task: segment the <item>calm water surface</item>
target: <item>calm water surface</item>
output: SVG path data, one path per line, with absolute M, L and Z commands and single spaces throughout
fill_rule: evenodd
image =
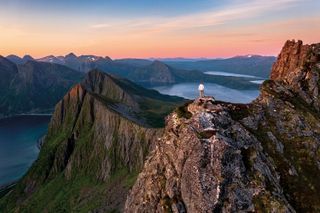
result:
M 17 180 L 24 175 L 33 162 L 37 158 L 39 151 L 37 147 L 37 140 L 46 133 L 49 121 L 50 121 L 50 116 L 44 115 L 39 116 L 33 115 L 24 115 L 4 119 L 0 119 L 0 185 Z
M 227 76 L 240 77 L 252 78 L 256 78 L 261 79 L 261 77 L 251 75 L 241 74 L 233 73 L 218 71 L 207 71 L 203 73 L 207 74 L 212 75 Z
M 238 103 L 248 103 L 255 99 L 259 94 L 259 90 L 239 90 L 233 89 L 216 84 L 212 83 L 205 83 L 205 95 L 213 96 L 215 99 L 229 102 Z M 157 90 L 161 93 L 170 95 L 174 95 L 190 99 L 194 99 L 199 96 L 198 91 L 198 84 L 194 83 L 180 83 L 172 85 L 165 86 L 153 87 L 153 89 Z

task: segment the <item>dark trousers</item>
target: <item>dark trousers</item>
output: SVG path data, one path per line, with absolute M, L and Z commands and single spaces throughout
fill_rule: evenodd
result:
M 204 90 L 199 90 L 200 96 L 200 98 L 203 98 L 204 96 Z

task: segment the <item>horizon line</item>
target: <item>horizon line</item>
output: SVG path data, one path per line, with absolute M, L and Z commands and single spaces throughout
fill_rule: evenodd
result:
M 17 54 L 12 53 L 5 56 L 0 54 L 0 56 L 7 58 L 7 57 L 12 56 L 16 56 L 22 59 L 22 58 L 26 56 L 30 56 L 34 59 L 37 60 L 42 59 L 46 57 L 52 56 L 57 58 L 58 57 L 65 57 L 70 54 L 73 54 L 78 57 L 85 56 L 93 56 L 105 58 L 109 58 L 112 60 L 127 59 L 156 60 L 177 60 L 181 59 L 182 60 L 208 60 L 223 59 L 227 59 L 239 57 L 250 57 L 254 56 L 269 57 L 276 57 L 279 55 L 269 54 L 245 54 L 241 55 L 238 54 L 230 56 L 222 57 L 224 56 L 212 57 L 201 56 L 193 57 L 176 56 L 172 57 L 144 57 L 112 57 L 108 55 L 102 56 L 104 55 L 88 54 L 77 54 L 73 52 L 69 52 L 69 53 L 64 55 L 62 54 L 57 55 L 51 54 L 50 54 L 43 56 L 38 56 L 34 57 L 33 55 L 27 53 L 23 55 Z

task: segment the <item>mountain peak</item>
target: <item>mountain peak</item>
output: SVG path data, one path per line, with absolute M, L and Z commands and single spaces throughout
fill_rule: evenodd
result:
M 13 62 L 17 61 L 21 61 L 22 59 L 22 58 L 16 55 L 12 54 L 5 57 L 8 58 L 6 59 L 13 60 Z
M 23 62 L 32 61 L 35 59 L 33 57 L 29 55 L 25 55 L 22 59 L 25 61 Z
M 50 56 L 46 56 L 42 58 L 36 60 L 42 62 L 46 62 L 60 64 L 64 64 L 64 59 L 60 58 L 57 57 L 53 55 L 48 55 Z
M 15 63 L 10 60 L 7 58 L 1 55 L 0 56 L 0 65 L 5 66 L 15 66 Z
M 154 141 L 162 135 L 163 129 L 153 123 L 157 128 L 151 127 L 146 121 L 153 118 L 158 122 L 164 120 L 165 116 L 177 106 L 184 102 L 184 99 L 162 95 L 152 90 L 148 90 L 122 79 L 94 70 L 89 72 L 82 84 L 76 84 L 57 104 L 53 113 L 46 138 L 37 161 L 35 161 L 27 175 L 21 181 L 22 187 L 15 188 L 15 193 L 8 193 L 8 200 L 19 197 L 20 202 L 11 208 L 22 208 L 29 210 L 29 207 L 35 209 L 33 201 L 40 212 L 46 211 L 47 207 L 35 197 L 41 196 L 50 201 L 53 207 L 49 211 L 58 212 L 61 208 L 70 210 L 63 205 L 75 201 L 74 186 L 78 187 L 76 192 L 81 199 L 73 204 L 72 209 L 82 209 L 87 206 L 91 209 L 92 203 L 99 199 L 99 204 L 93 207 L 100 212 L 106 212 L 117 209 L 121 212 L 128 192 L 139 171 L 142 169 L 144 161 L 148 153 L 153 147 Z M 62 196 L 59 190 L 47 190 L 50 186 L 67 190 Z M 9 201 L 4 205 L 0 200 L 0 208 L 5 205 L 10 205 Z M 96 191 L 98 185 L 101 190 L 101 194 Z M 56 200 L 57 195 L 62 199 Z
M 137 109 L 141 107 L 146 109 L 150 106 L 140 106 L 145 98 L 148 98 L 150 101 L 155 100 L 161 100 L 166 102 L 175 101 L 184 101 L 183 98 L 174 97 L 166 95 L 163 95 L 156 91 L 147 89 L 134 83 L 129 80 L 110 74 L 101 71 L 97 69 L 94 69 L 87 73 L 85 78 L 82 83 L 83 87 L 87 89 L 91 92 L 107 97 L 111 100 L 124 103 L 133 107 Z
M 7 58 L 1 55 L 0 56 L 0 60 L 9 60 Z
M 157 70 L 162 71 L 169 71 L 170 69 L 170 67 L 166 64 L 158 60 L 155 60 L 153 63 L 148 66 L 149 67 L 150 67 Z
M 302 41 L 288 40 L 283 47 L 281 52 L 278 57 L 277 61 L 273 65 L 270 78 L 277 83 L 284 85 L 289 88 L 304 100 L 308 104 L 313 105 L 317 111 L 320 111 L 319 89 L 319 83 L 320 57 L 320 43 L 308 45 L 309 44 L 304 45 Z
M 164 63 L 158 60 L 156 60 L 150 65 L 153 66 L 162 66 L 167 67 L 169 66 Z
M 64 57 L 67 58 L 77 58 L 77 56 L 75 54 L 71 52 L 71 53 L 68 54 Z
M 108 61 L 113 61 L 109 56 L 105 56 L 104 59 Z
M 274 65 L 273 65 L 270 78 L 273 80 L 282 80 L 297 68 L 299 69 L 305 63 L 307 59 L 307 55 L 310 50 L 310 45 L 303 45 L 303 41 L 299 40 L 297 42 L 294 40 L 287 40 L 284 45 L 278 57 L 278 59 Z

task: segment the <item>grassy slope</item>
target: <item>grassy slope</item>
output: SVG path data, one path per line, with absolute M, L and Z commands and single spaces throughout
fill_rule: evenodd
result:
M 265 124 L 260 123 L 258 130 L 247 129 L 260 141 L 267 156 L 270 156 L 276 167 L 276 171 L 281 175 L 280 184 L 283 187 L 285 196 L 296 211 L 301 212 L 312 212 L 320 210 L 319 199 L 320 201 L 320 186 L 318 178 L 318 169 L 316 162 L 320 156 L 320 152 L 316 153 L 311 152 L 310 147 L 315 145 L 314 138 L 306 136 L 288 138 L 287 134 L 281 134 L 277 126 L 279 118 L 271 116 L 265 108 Z M 287 105 L 283 102 L 287 101 L 294 106 L 294 113 L 287 113 L 285 117 L 281 118 L 281 122 L 286 121 L 290 127 L 291 118 L 292 114 L 301 115 L 308 125 L 315 127 L 314 131 L 320 131 L 320 129 L 316 130 L 320 114 L 316 111 L 299 97 L 290 97 L 284 94 L 277 93 L 269 89 L 273 81 L 267 81 L 263 84 L 262 89 L 273 95 L 275 100 L 281 100 L 283 108 L 280 110 L 290 112 L 290 108 L 286 109 Z M 254 200 L 256 208 L 260 212 L 270 212 L 269 206 L 271 197 L 266 191 L 264 196 L 256 197 Z M 256 156 L 255 151 L 249 150 L 243 150 L 247 153 L 243 153 L 245 158 L 246 168 L 250 170 L 253 165 L 253 160 Z M 240 116 L 239 111 L 233 112 L 232 117 L 236 120 L 240 120 L 243 118 L 255 113 L 253 107 L 243 110 Z M 283 154 L 280 154 L 277 150 L 274 143 L 267 134 L 270 132 L 284 145 Z M 289 171 L 292 164 L 297 171 L 297 175 L 291 175 Z M 249 172 L 249 175 L 258 181 L 261 177 L 255 176 L 255 174 Z M 295 125 L 292 130 L 287 127 L 286 131 L 295 131 Z
M 63 173 L 59 172 L 52 172 L 52 166 L 55 158 L 61 154 L 64 144 L 72 130 L 67 128 L 58 134 L 48 138 L 41 151 L 39 157 L 22 181 L 18 183 L 14 191 L 0 200 L 0 210 L 7 212 L 13 212 L 17 210 L 20 212 L 86 212 L 100 206 L 105 202 L 108 191 L 119 187 L 122 194 L 127 192 L 134 182 L 138 172 L 130 172 L 120 166 L 112 175 L 108 182 L 98 181 L 94 176 L 96 166 L 91 164 L 85 165 L 83 169 L 72 171 L 75 173 L 70 180 L 66 179 Z M 92 127 L 90 123 L 85 123 L 82 129 L 81 137 L 77 141 L 74 152 L 83 152 L 86 159 L 86 153 L 93 149 L 91 140 L 92 134 Z M 24 204 L 16 209 L 16 200 L 19 199 L 25 189 L 25 181 L 36 180 L 40 187 L 32 196 L 28 198 Z M 70 117 L 70 122 L 69 127 L 73 123 Z
M 17 210 L 20 212 L 87 212 L 102 206 L 107 206 L 103 211 L 118 212 L 119 202 L 123 203 L 128 191 L 134 183 L 139 172 L 137 169 L 129 170 L 122 164 L 122 160 L 118 159 L 119 153 L 117 139 L 120 132 L 113 135 L 111 148 L 106 149 L 103 143 L 93 140 L 93 124 L 88 118 L 84 117 L 79 121 L 71 115 L 67 114 L 64 125 L 57 130 L 57 134 L 49 135 L 46 142 L 42 148 L 38 158 L 29 171 L 16 186 L 13 191 L 8 194 L 0 200 L 0 211 L 13 212 Z M 136 96 L 137 100 L 141 101 L 140 105 L 145 107 L 139 116 L 150 116 L 149 121 L 155 120 L 159 122 L 152 125 L 159 127 L 163 127 L 163 116 L 169 113 L 176 106 L 186 100 L 180 98 L 160 95 L 158 92 L 147 90 L 128 81 L 114 79 L 123 89 L 127 89 Z M 71 179 L 65 177 L 63 160 L 68 152 L 69 139 L 76 121 L 81 131 L 79 137 L 75 143 L 73 153 L 80 153 L 81 159 L 88 159 L 87 164 L 81 166 L 80 168 L 72 169 Z M 113 169 L 110 177 L 107 182 L 101 181 L 95 177 L 100 169 L 98 165 L 103 160 L 105 155 L 109 155 Z M 85 102 L 82 106 L 82 117 L 90 114 L 89 103 Z M 26 189 L 26 182 L 28 186 L 35 181 L 35 190 L 31 197 L 29 192 L 25 193 Z M 97 145 L 101 146 L 94 160 L 90 159 L 91 154 Z M 17 206 L 16 201 L 26 199 L 22 205 Z M 148 150 L 146 146 L 143 151 L 147 154 Z M 54 162 L 58 159 L 62 162 L 58 164 Z M 141 135 L 142 144 L 145 136 Z

